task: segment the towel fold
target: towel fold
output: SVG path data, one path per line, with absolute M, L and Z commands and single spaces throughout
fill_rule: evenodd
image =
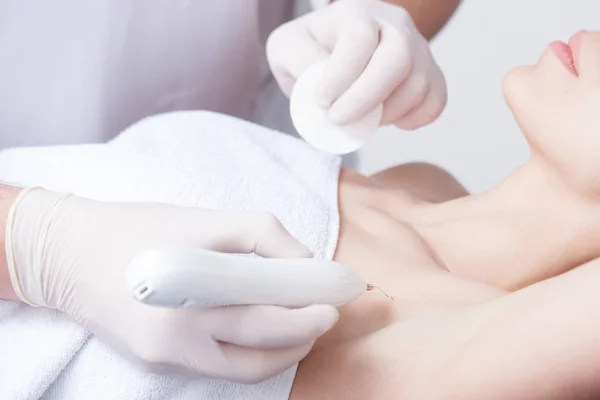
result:
M 11 149 L 0 152 L 0 182 L 23 186 L 41 186 L 54 191 L 63 191 L 102 201 L 146 201 L 215 209 L 264 210 L 274 213 L 287 229 L 321 258 L 332 258 L 336 246 L 339 223 L 336 192 L 341 159 L 318 152 L 299 140 L 250 123 L 214 113 L 189 111 L 161 115 L 142 120 L 106 144 Z M 34 308 L 10 302 L 0 302 L 0 399 L 159 399 L 288 399 L 296 367 L 258 385 L 243 385 L 208 379 L 185 380 L 148 374 L 121 357 L 65 316 L 51 310 Z

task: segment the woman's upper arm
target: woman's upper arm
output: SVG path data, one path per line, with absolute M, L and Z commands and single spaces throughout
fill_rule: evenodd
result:
M 452 394 L 447 398 L 491 399 L 525 398 L 535 400 L 599 398 L 600 390 L 600 261 L 596 260 L 562 275 L 533 285 L 500 299 L 478 306 L 478 311 L 486 316 L 477 333 L 459 355 L 447 373 L 440 376 L 444 384 L 439 386 Z

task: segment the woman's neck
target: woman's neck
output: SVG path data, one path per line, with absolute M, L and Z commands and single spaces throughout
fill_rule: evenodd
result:
M 557 175 L 539 161 L 529 161 L 494 189 L 484 194 L 469 196 L 438 204 L 430 204 L 418 208 L 410 219 L 415 228 L 432 247 L 450 271 L 459 275 L 507 289 L 513 290 L 566 271 L 600 255 L 600 213 L 599 206 L 570 189 Z

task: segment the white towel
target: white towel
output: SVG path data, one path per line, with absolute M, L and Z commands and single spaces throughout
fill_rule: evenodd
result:
M 299 140 L 237 119 L 206 112 L 180 112 L 153 117 L 139 122 L 107 144 L 11 149 L 0 153 L 0 181 L 24 186 L 37 185 L 56 191 L 65 191 L 103 201 L 150 201 L 217 209 L 265 210 L 274 213 L 297 238 L 312 249 L 317 257 L 332 258 L 336 246 L 339 221 L 337 202 L 337 185 L 341 159 L 318 152 Z M 147 374 L 125 360 L 67 318 L 55 312 L 0 301 L 0 399 L 176 399 L 288 399 L 296 367 L 259 385 L 240 385 L 207 379 L 188 381 Z

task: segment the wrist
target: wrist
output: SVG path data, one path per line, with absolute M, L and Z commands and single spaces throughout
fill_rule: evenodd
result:
M 17 301 L 18 297 L 15 292 L 12 285 L 8 268 L 6 248 L 6 225 L 9 212 L 21 189 L 16 187 L 5 185 L 0 185 L 0 299 Z
M 48 283 L 53 281 L 53 275 L 59 270 L 54 267 L 62 264 L 57 254 L 60 254 L 61 242 L 68 241 L 61 232 L 57 234 L 51 229 L 55 224 L 60 226 L 65 217 L 59 214 L 63 201 L 68 195 L 36 188 L 30 188 L 21 191 L 12 205 L 9 215 L 5 237 L 8 269 L 14 293 L 21 301 L 33 306 L 40 306 L 54 308 L 46 299 Z M 59 238 L 58 246 L 51 241 L 55 236 Z

